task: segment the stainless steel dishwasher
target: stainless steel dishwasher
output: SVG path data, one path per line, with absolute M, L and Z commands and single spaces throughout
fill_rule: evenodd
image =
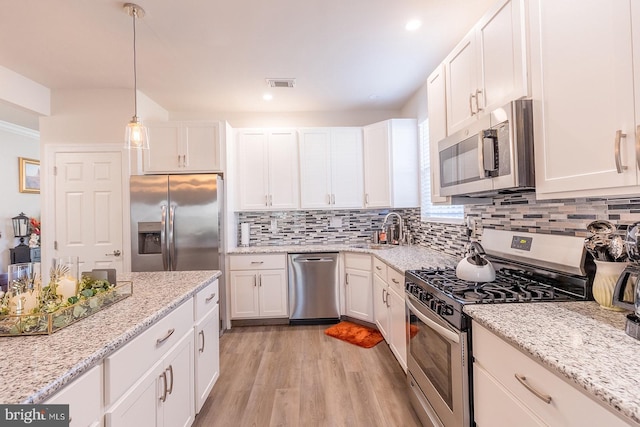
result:
M 288 278 L 290 313 L 290 323 L 326 323 L 338 321 L 340 316 L 339 299 L 338 253 L 290 253 L 288 257 Z

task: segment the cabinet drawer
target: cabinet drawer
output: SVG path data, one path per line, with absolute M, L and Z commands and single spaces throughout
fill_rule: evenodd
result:
M 105 404 L 108 405 L 114 402 L 172 347 L 193 327 L 193 303 L 187 301 L 177 308 L 113 354 L 105 359 Z
M 219 300 L 219 284 L 218 280 L 215 280 L 197 293 L 194 300 L 195 302 L 195 318 L 196 322 L 200 320 L 203 317 L 211 310 L 215 307 Z
M 389 267 L 387 272 L 388 278 L 387 282 L 389 286 L 395 290 L 398 294 L 404 296 L 404 274 L 400 273 L 394 269 Z
M 474 321 L 473 326 L 473 348 L 475 361 L 474 366 L 478 365 L 482 368 L 508 391 L 514 395 L 516 399 L 549 425 L 578 426 L 592 425 L 621 426 L 627 426 L 628 423 L 585 392 L 577 388 Z M 516 374 L 526 378 L 526 382 L 530 387 L 551 398 L 550 404 L 537 397 L 516 378 Z
M 274 255 L 236 255 L 230 256 L 230 270 L 246 270 L 269 269 L 286 269 L 286 254 L 276 254 Z
M 373 257 L 373 272 L 381 278 L 384 282 L 388 282 L 388 269 L 387 265 L 376 257 Z
M 46 401 L 46 404 L 69 404 L 70 427 L 81 426 L 99 425 L 102 415 L 102 364 L 94 367 L 65 387 L 51 398 Z
M 347 268 L 351 268 L 363 270 L 367 271 L 371 271 L 371 256 L 364 254 L 347 253 L 344 255 L 345 267 Z

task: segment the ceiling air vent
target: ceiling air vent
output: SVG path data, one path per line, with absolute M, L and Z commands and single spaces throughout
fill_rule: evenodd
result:
M 293 78 L 282 78 L 274 79 L 268 78 L 266 80 L 269 87 L 278 88 L 291 88 L 295 87 L 295 79 Z

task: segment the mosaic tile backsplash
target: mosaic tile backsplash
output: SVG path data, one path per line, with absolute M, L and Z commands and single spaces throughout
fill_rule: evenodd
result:
M 475 218 L 477 235 L 481 236 L 483 228 L 489 228 L 536 233 L 573 235 L 583 237 L 588 235 L 586 228 L 591 221 L 598 219 L 609 220 L 623 230 L 630 224 L 640 221 L 640 197 L 614 199 L 598 198 L 569 199 L 537 201 L 533 192 L 495 197 L 491 205 L 465 205 L 465 216 Z M 381 228 L 384 217 L 390 210 L 363 210 L 260 212 L 237 212 L 238 224 L 245 222 L 250 224 L 250 246 L 313 244 L 356 244 L 370 241 L 374 231 Z M 435 222 L 421 222 L 419 208 L 391 210 L 401 215 L 408 226 L 416 244 L 439 250 L 456 257 L 463 257 L 468 240 L 466 225 Z M 238 226 L 238 242 L 240 232 Z

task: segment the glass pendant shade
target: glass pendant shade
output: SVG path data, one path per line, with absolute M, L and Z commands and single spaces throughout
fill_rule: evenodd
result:
M 142 123 L 137 116 L 134 116 L 131 121 L 127 124 L 125 132 L 125 149 L 149 149 L 148 134 L 147 129 Z

